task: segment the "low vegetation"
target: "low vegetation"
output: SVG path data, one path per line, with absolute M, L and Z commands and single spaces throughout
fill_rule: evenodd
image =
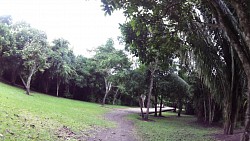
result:
M 146 141 L 198 141 L 214 141 L 214 140 L 211 135 L 212 134 L 218 132 L 219 128 L 209 127 L 205 127 L 195 122 L 198 120 L 193 116 L 190 116 L 184 115 L 181 117 L 177 117 L 176 113 L 169 112 L 162 114 L 165 116 L 163 117 L 151 117 L 149 118 L 153 120 L 152 121 L 148 121 L 140 120 L 140 117 L 137 115 L 131 115 L 130 114 L 129 119 L 131 119 L 135 122 L 136 130 L 138 134 L 141 138 L 141 140 Z
M 75 139 L 83 138 L 88 136 L 87 130 L 93 130 L 97 127 L 111 127 L 116 125 L 107 121 L 102 118 L 104 113 L 106 113 L 110 108 L 99 106 L 101 105 L 86 102 L 69 100 L 70 99 L 58 98 L 49 96 L 37 93 L 31 93 L 31 97 L 26 95 L 24 90 L 1 83 L 0 84 L 0 139 L 7 140 L 44 140 Z

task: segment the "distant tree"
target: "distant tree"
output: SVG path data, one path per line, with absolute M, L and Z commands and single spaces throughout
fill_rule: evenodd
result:
M 127 93 L 128 93 L 133 97 L 138 100 L 141 112 L 142 119 L 144 119 L 144 113 L 143 108 L 145 108 L 144 105 L 145 100 L 146 96 L 145 94 L 146 94 L 148 86 L 146 79 L 147 71 L 147 67 L 143 64 L 139 64 L 141 65 L 137 68 L 133 70 L 130 70 L 128 74 L 127 75 L 127 80 L 125 85 Z
M 1 67 L 0 71 L 0 75 L 1 75 L 5 68 L 9 68 L 5 65 L 4 64 L 4 58 L 3 54 L 5 50 L 6 51 L 11 45 L 12 47 L 13 41 L 14 43 L 13 36 L 11 33 L 11 26 L 12 20 L 11 16 L 0 16 L 0 63 L 2 67 Z
M 111 78 L 112 78 L 114 74 L 118 73 L 118 72 L 130 67 L 130 64 L 126 55 L 123 51 L 119 50 L 116 50 L 114 47 L 114 43 L 112 39 L 108 39 L 105 45 L 99 46 L 96 51 L 96 53 L 94 56 L 95 61 L 97 61 L 97 67 L 98 71 L 102 73 L 104 77 L 105 87 L 105 94 L 103 98 L 102 104 L 104 105 L 107 97 L 112 87 L 113 83 Z
M 51 58 L 52 64 L 51 68 L 53 72 L 53 75 L 56 79 L 56 96 L 59 96 L 59 92 L 60 86 L 62 82 L 68 84 L 70 79 L 72 78 L 73 74 L 75 74 L 75 70 L 73 66 L 70 64 L 74 64 L 72 62 L 73 59 L 74 61 L 74 56 L 72 52 L 72 51 L 69 50 L 69 42 L 66 40 L 62 38 L 57 39 L 53 40 L 52 51 L 52 56 Z
M 26 92 L 29 96 L 30 92 L 30 86 L 32 78 L 33 75 L 38 71 L 44 71 L 44 69 L 48 68 L 50 64 L 47 62 L 48 56 L 49 58 L 50 49 L 47 44 L 47 37 L 45 33 L 41 31 L 34 29 L 29 29 L 29 31 L 34 33 L 32 38 L 33 39 L 26 43 L 26 44 L 24 47 L 24 49 L 20 51 L 23 61 L 23 70 L 21 74 L 20 73 L 20 77 L 26 89 Z
M 122 93 L 125 94 L 126 92 L 125 87 L 125 83 L 130 83 L 126 81 L 126 79 L 128 71 L 126 70 L 122 70 L 113 75 L 112 79 L 113 83 L 113 87 L 115 88 L 115 93 L 114 95 L 112 104 L 115 105 L 117 98 L 117 97 L 119 93 L 122 94 Z

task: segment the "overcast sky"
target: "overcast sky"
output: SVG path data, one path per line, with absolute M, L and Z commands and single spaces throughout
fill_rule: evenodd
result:
M 91 49 L 105 43 L 106 39 L 111 37 L 116 41 L 114 45 L 118 48 L 123 49 L 123 46 L 119 45 L 117 40 L 117 36 L 120 36 L 120 32 L 118 23 L 122 23 L 125 21 L 125 17 L 123 16 L 122 12 L 116 12 L 110 16 L 104 16 L 101 6 L 101 0 L 0 0 L 0 15 L 5 15 L 7 14 L 12 15 L 14 21 L 24 20 L 29 23 L 34 27 L 44 31 L 47 33 L 49 41 L 53 40 L 53 39 L 62 37 L 70 42 L 75 54 L 83 54 L 84 56 L 88 56 L 88 53 L 86 53 L 86 49 Z

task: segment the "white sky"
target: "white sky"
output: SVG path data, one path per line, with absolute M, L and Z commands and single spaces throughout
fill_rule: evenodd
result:
M 81 54 L 85 56 L 89 56 L 89 53 L 85 50 L 95 48 L 102 44 L 106 42 L 107 38 L 114 38 L 116 48 L 123 49 L 123 46 L 119 45 L 117 40 L 117 36 L 120 36 L 120 32 L 118 23 L 122 23 L 126 20 L 122 13 L 117 11 L 110 16 L 104 16 L 104 12 L 100 6 L 101 4 L 100 0 L 0 0 L 0 15 L 5 15 L 7 14 L 12 15 L 14 21 L 18 21 L 23 20 L 31 24 L 31 26 L 44 31 L 47 33 L 49 41 L 51 41 L 56 38 L 60 38 L 61 37 L 69 41 L 76 55 Z

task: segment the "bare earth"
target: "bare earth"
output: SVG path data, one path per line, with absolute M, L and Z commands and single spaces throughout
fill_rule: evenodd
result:
M 113 111 L 105 115 L 105 119 L 118 123 L 116 128 L 113 128 L 103 129 L 94 134 L 92 137 L 87 138 L 87 141 L 137 141 L 138 139 L 135 133 L 134 126 L 133 122 L 127 119 L 126 120 L 127 115 L 133 113 L 137 113 L 137 110 L 136 110 L 132 108 L 127 108 L 129 109 L 113 109 Z

